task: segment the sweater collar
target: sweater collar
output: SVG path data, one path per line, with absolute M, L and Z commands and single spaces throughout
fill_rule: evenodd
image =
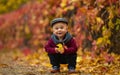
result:
M 64 39 L 63 40 L 59 40 L 57 36 L 53 34 L 51 37 L 55 44 L 56 44 L 60 43 L 65 44 L 69 41 L 71 41 L 69 40 L 73 37 L 70 35 L 71 34 L 67 32 L 65 35 Z

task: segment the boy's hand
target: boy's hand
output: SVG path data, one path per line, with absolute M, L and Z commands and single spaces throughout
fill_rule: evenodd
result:
M 57 44 L 58 48 L 56 50 L 61 54 L 65 53 L 64 52 L 64 49 L 62 44 Z
M 55 52 L 58 53 L 60 53 L 58 49 L 59 48 L 55 48 Z

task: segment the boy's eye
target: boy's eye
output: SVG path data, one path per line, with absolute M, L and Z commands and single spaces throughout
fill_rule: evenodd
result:
M 63 29 L 63 27 L 58 27 L 60 28 L 54 28 L 57 29 Z
M 59 27 L 62 29 L 63 29 L 63 27 Z
M 59 28 L 54 28 L 57 29 Z

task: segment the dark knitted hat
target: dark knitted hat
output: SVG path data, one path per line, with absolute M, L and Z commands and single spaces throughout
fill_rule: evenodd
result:
M 63 18 L 56 18 L 52 20 L 50 24 L 52 28 L 54 24 L 60 22 L 62 22 L 68 24 L 68 23 L 67 19 Z

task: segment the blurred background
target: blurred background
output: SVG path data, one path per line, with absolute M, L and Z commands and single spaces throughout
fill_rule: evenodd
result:
M 120 0 L 55 0 L 57 1 L 51 0 L 0 0 L 0 50 L 5 50 L 5 49 L 9 50 L 13 50 L 17 48 L 21 49 L 25 49 L 25 48 L 29 49 L 38 50 L 39 48 L 43 48 L 46 42 L 50 36 L 51 34 L 49 23 L 51 20 L 57 17 L 63 17 L 67 18 L 69 22 L 69 26 L 71 34 L 74 36 L 77 41 L 78 47 L 83 51 L 88 50 L 92 51 L 90 50 L 96 51 L 96 53 L 100 53 L 102 51 L 120 53 L 119 48 L 120 50 L 120 33 Z
M 49 71 L 50 71 L 51 67 L 47 54 L 44 49 L 44 46 L 52 33 L 51 30 L 50 25 L 49 25 L 51 20 L 58 17 L 63 17 L 69 20 L 69 30 L 70 32 L 74 37 L 77 42 L 78 47 L 78 53 L 77 51 L 78 56 L 76 62 L 77 60 L 76 70 L 80 73 L 78 74 L 91 75 L 120 75 L 120 21 L 120 0 L 0 0 L 0 75 L 50 75 Z M 57 75 L 65 74 L 66 75 L 68 68 L 67 70 L 67 65 L 62 65 L 61 69 L 62 73 L 58 74 Z

